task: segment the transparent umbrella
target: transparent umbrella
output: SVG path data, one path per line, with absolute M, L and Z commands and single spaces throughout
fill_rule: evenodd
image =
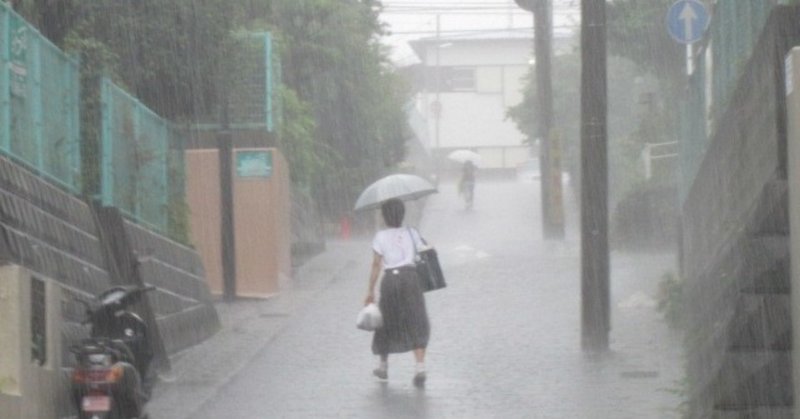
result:
M 425 179 L 416 175 L 404 174 L 394 174 L 382 178 L 370 185 L 361 193 L 356 202 L 354 209 L 357 211 L 379 208 L 384 201 L 394 198 L 397 198 L 405 201 L 417 199 L 438 192 L 435 186 Z
M 458 162 L 463 163 L 470 161 L 476 165 L 479 165 L 481 162 L 481 155 L 471 150 L 465 149 L 460 149 L 452 152 L 447 155 L 448 159 Z

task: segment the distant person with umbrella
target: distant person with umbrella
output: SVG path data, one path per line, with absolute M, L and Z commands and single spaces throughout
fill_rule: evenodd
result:
M 459 183 L 459 192 L 464 198 L 468 209 L 472 207 L 474 198 L 474 191 L 476 180 L 476 176 L 477 166 L 470 160 L 466 160 L 463 164 L 461 177 Z
M 388 354 L 413 352 L 416 363 L 413 385 L 423 388 L 426 380 L 425 355 L 430 335 L 430 326 L 423 292 L 415 266 L 416 249 L 426 245 L 417 230 L 403 225 L 405 206 L 402 199 L 415 199 L 437 191 L 427 180 L 411 175 L 391 175 L 376 182 L 365 190 L 357 201 L 355 209 L 359 210 L 379 207 L 386 227 L 375 234 L 372 244 L 373 258 L 365 304 L 377 302 L 383 317 L 383 326 L 375 331 L 372 344 L 372 352 L 380 357 L 380 362 L 372 374 L 381 379 L 388 379 Z M 376 296 L 376 286 L 382 273 L 379 289 Z
M 474 189 L 476 181 L 476 176 L 477 168 L 481 161 L 481 155 L 472 150 L 464 149 L 460 149 L 452 152 L 447 155 L 448 159 L 462 163 L 462 171 L 458 186 L 458 191 L 464 198 L 468 209 L 471 208 L 474 200 Z

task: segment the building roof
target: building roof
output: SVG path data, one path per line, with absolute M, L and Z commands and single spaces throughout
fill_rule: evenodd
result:
M 530 43 L 533 39 L 533 32 L 532 28 L 513 28 L 501 30 L 478 30 L 459 32 L 452 31 L 436 36 L 425 37 L 414 40 L 408 41 L 408 44 L 419 58 L 424 55 L 425 49 L 434 44 L 439 43 L 467 43 L 490 42 L 523 42 Z M 554 31 L 553 36 L 554 45 L 570 41 L 574 38 L 574 34 L 570 32 Z

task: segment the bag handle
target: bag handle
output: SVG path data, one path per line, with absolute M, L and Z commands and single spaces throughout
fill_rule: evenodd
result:
M 417 248 L 416 245 L 416 240 L 413 235 L 411 227 L 407 227 L 407 231 L 412 242 L 412 245 L 414 249 L 414 251 L 415 259 L 418 254 Z

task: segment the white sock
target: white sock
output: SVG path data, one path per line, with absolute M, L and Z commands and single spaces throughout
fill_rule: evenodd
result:
M 425 372 L 425 364 L 423 363 L 419 363 L 419 361 L 416 365 L 415 372 L 418 373 Z
M 379 364 L 378 368 L 381 370 L 388 370 L 388 362 L 386 361 L 380 361 Z

